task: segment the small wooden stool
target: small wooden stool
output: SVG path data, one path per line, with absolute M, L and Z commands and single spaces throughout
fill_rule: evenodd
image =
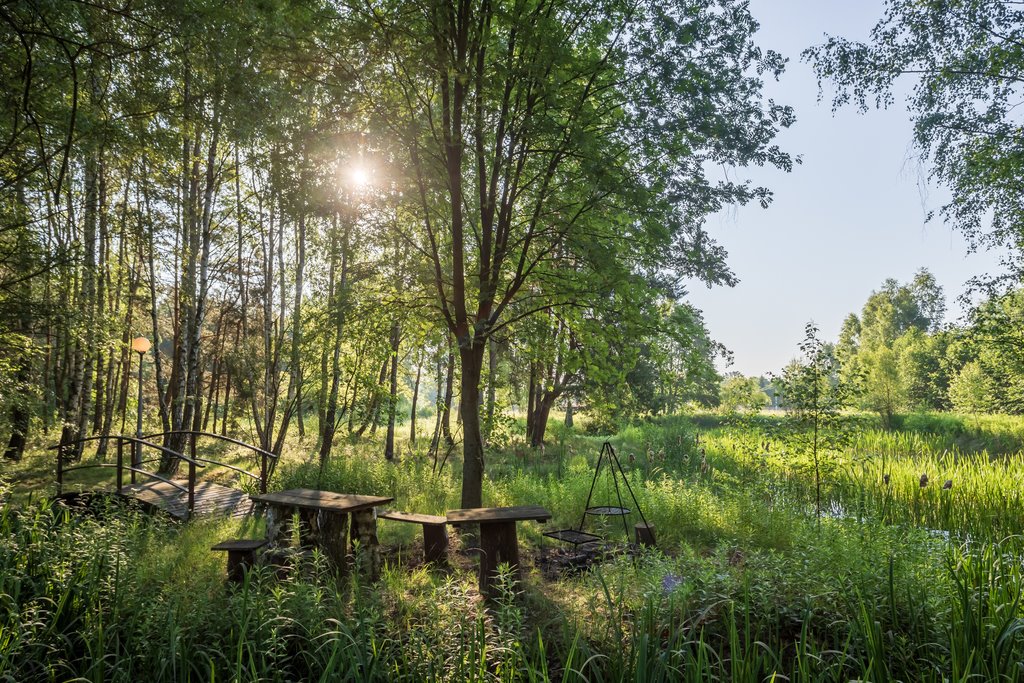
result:
M 254 564 L 256 551 L 268 543 L 267 539 L 235 539 L 221 542 L 210 549 L 216 551 L 227 551 L 227 581 L 236 583 L 243 581 L 244 573 Z
M 652 547 L 656 545 L 654 532 L 655 528 L 654 524 L 640 522 L 635 524 L 635 532 L 637 545 Z

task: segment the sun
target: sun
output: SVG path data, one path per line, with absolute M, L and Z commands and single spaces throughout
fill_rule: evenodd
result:
M 353 164 L 346 169 L 345 178 L 347 184 L 356 189 L 363 189 L 371 184 L 372 176 L 369 168 L 361 164 Z

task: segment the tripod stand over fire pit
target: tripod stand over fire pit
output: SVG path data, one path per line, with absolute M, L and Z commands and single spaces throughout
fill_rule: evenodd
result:
M 600 540 L 601 536 L 583 530 L 588 516 L 611 517 L 621 517 L 626 538 L 628 543 L 630 537 L 627 518 L 633 510 L 624 506 L 621 490 L 625 488 L 640 519 L 647 536 L 653 528 L 647 521 L 631 487 L 615 451 L 612 445 L 606 441 L 603 445 L 596 465 L 590 489 L 578 527 L 544 532 L 546 536 L 575 546 Z M 610 471 L 617 504 L 592 506 L 591 503 L 595 488 L 605 461 Z M 641 525 L 637 524 L 639 534 Z M 619 482 L 621 477 L 622 487 Z

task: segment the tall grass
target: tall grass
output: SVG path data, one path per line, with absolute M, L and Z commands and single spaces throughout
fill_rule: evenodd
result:
M 47 503 L 0 507 L 0 680 L 143 680 L 674 681 L 1021 680 L 1024 657 L 1024 540 L 1003 532 L 1024 521 L 1014 490 L 1024 469 L 1020 454 L 1000 451 L 1018 431 L 1009 419 L 960 428 L 940 417 L 895 434 L 875 430 L 866 418 L 852 417 L 847 446 L 830 454 L 829 491 L 835 513 L 818 521 L 810 512 L 809 476 L 778 418 L 697 418 L 639 424 L 612 437 L 632 487 L 657 533 L 660 550 L 619 557 L 582 574 L 554 579 L 528 568 L 556 549 L 535 524 L 520 525 L 527 570 L 521 582 L 509 572 L 501 577 L 502 597 L 488 607 L 478 600 L 473 559 L 456 554 L 448 569 L 429 569 L 404 560 L 417 552 L 415 528 L 381 522 L 383 542 L 411 548 L 388 557 L 379 582 L 367 585 L 356 572 L 339 578 L 317 554 L 302 560 L 281 578 L 265 568 L 252 571 L 240 587 L 225 584 L 223 558 L 208 549 L 220 539 L 261 535 L 261 522 L 203 520 L 183 526 L 117 507 L 86 518 Z M 412 454 L 393 466 L 370 449 L 353 446 L 323 467 L 297 458 L 281 465 L 274 487 L 306 486 L 393 496 L 396 508 L 436 513 L 458 506 L 458 463 L 436 473 L 428 459 Z M 578 524 L 601 440 L 566 433 L 541 455 L 515 449 L 491 454 L 484 500 L 493 505 L 537 503 L 552 509 L 556 528 Z M 599 481 L 594 501 L 611 501 L 610 481 Z M 610 525 L 603 533 L 620 540 L 622 529 Z M 920 472 L 929 473 L 929 486 L 920 487 Z
M 827 492 L 833 502 L 832 513 L 872 519 L 891 524 L 908 524 L 946 532 L 962 540 L 997 540 L 1024 529 L 1024 450 L 1006 451 L 1007 444 L 1024 432 L 1024 420 L 999 416 L 983 416 L 974 428 L 973 419 L 948 416 L 907 416 L 901 424 L 919 425 L 924 431 L 886 431 L 869 427 L 863 417 L 851 416 L 846 427 L 848 437 L 844 447 L 827 453 Z M 809 494 L 809 468 L 806 454 L 788 444 L 785 434 L 785 417 L 707 420 L 703 438 L 709 462 L 718 476 L 783 505 L 805 505 Z M 683 457 L 681 471 L 693 466 Z M 922 487 L 922 474 L 928 477 Z

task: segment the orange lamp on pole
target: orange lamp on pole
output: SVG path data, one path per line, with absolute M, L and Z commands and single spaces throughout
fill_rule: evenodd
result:
M 143 357 L 150 349 L 152 345 L 149 339 L 143 336 L 138 336 L 132 340 L 131 349 L 139 354 L 138 383 L 137 420 L 136 438 L 141 440 L 142 436 L 143 404 L 143 393 L 142 388 L 143 374 Z M 141 443 L 135 443 L 132 452 L 132 467 L 138 469 L 141 459 Z M 134 469 L 131 474 L 132 479 L 132 483 L 135 483 L 135 473 Z
M 149 351 L 151 347 L 151 342 L 145 336 L 140 336 L 133 339 L 131 346 L 132 350 L 142 355 L 143 355 Z

